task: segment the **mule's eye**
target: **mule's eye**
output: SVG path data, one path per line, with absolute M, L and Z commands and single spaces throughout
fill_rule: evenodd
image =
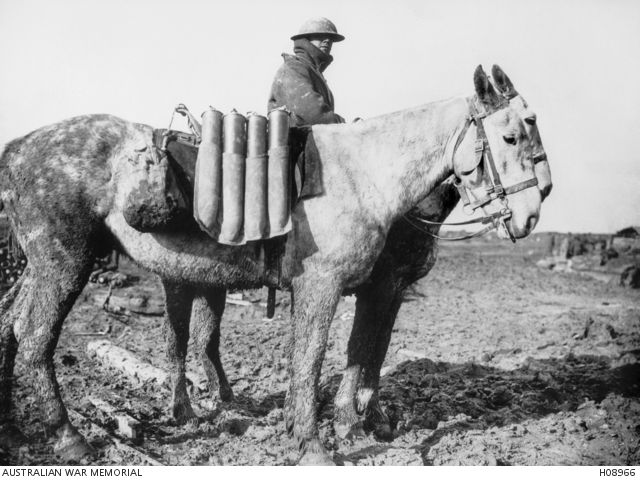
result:
M 537 119 L 535 115 L 531 115 L 531 116 L 525 118 L 525 121 L 527 124 L 532 126 L 535 125 Z
M 517 140 L 515 135 L 504 135 L 503 138 L 505 142 L 511 145 L 515 145 Z

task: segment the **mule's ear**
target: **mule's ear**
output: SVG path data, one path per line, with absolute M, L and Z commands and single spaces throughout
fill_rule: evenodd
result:
M 500 99 L 488 78 L 481 65 L 479 64 L 474 73 L 474 81 L 475 89 L 478 99 L 484 104 L 489 107 L 497 107 L 500 103 Z
M 504 95 L 510 98 L 517 95 L 517 92 L 514 87 L 513 84 L 509 78 L 504 72 L 499 65 L 494 64 L 492 68 L 492 76 L 495 82 L 497 89 Z

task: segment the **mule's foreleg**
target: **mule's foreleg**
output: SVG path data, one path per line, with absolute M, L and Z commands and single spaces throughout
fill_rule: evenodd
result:
M 356 408 L 356 396 L 362 371 L 375 342 L 379 316 L 376 310 L 378 306 L 373 289 L 368 285 L 357 292 L 355 316 L 348 344 L 347 355 L 347 365 L 335 398 L 334 421 L 334 428 L 337 436 L 344 439 L 352 437 L 359 437 L 364 436 L 363 424 Z
M 163 279 L 162 283 L 165 291 L 166 313 L 165 324 L 165 339 L 167 351 L 167 357 L 170 364 L 170 376 L 172 392 L 171 409 L 172 415 L 178 423 L 183 424 L 196 419 L 187 391 L 186 376 L 186 359 L 189 336 L 189 325 L 191 309 L 195 291 L 193 286 Z
M 341 287 L 332 276 L 320 277 L 306 274 L 304 278 L 298 278 L 293 281 L 293 302 L 292 319 L 294 339 L 290 360 L 292 376 L 290 380 L 289 399 L 286 403 L 285 417 L 288 424 L 293 424 L 293 433 L 303 454 L 299 464 L 334 464 L 319 439 L 316 415 L 318 402 L 318 385 L 331 322 L 341 293 Z
M 385 308 L 378 311 L 378 327 L 374 343 L 371 346 L 370 352 L 363 367 L 363 377 L 362 386 L 358 391 L 357 398 L 358 410 L 365 412 L 365 428 L 372 430 L 377 437 L 383 440 L 393 440 L 393 435 L 390 420 L 380 405 L 379 392 L 380 371 L 386 356 L 396 318 L 404 296 L 404 289 L 390 289 L 391 298 L 387 300 Z
M 340 438 L 364 436 L 363 423 L 357 411 L 364 412 L 367 405 L 357 408 L 357 393 L 362 371 L 376 363 L 372 357 L 379 354 L 377 351 L 380 338 L 390 322 L 392 327 L 395 318 L 392 309 L 396 288 L 394 277 L 391 273 L 391 266 L 379 263 L 370 282 L 360 287 L 356 292 L 357 301 L 354 322 L 348 345 L 348 358 L 347 367 L 341 381 L 335 400 L 335 408 L 334 429 Z
M 227 378 L 221 361 L 219 348 L 220 342 L 220 325 L 225 307 L 226 289 L 208 289 L 199 292 L 194 299 L 192 308 L 191 317 L 195 346 L 209 381 L 209 388 L 212 395 L 218 389 L 220 400 L 225 401 L 233 401 L 233 393 Z

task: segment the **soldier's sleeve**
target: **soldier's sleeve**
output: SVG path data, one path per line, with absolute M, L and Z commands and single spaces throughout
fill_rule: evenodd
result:
M 306 73 L 295 69 L 289 69 L 286 74 L 280 77 L 281 89 L 284 99 L 284 103 L 290 111 L 298 117 L 298 124 L 315 124 L 340 123 L 340 117 L 334 113 L 330 106 L 322 95 L 318 92 L 314 90 L 312 82 Z

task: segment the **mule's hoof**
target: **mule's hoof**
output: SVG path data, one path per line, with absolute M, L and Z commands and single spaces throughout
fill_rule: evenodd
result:
M 178 425 L 198 425 L 199 421 L 198 417 L 193 410 L 190 404 L 174 405 L 172 409 L 172 415 Z
M 54 446 L 54 453 L 66 462 L 78 462 L 83 459 L 90 458 L 95 454 L 95 450 L 90 446 L 84 438 L 76 429 L 72 427 L 67 429 L 66 429 Z
M 336 464 L 331 457 L 327 453 L 323 452 L 309 452 L 304 454 L 298 463 L 299 466 L 335 466 Z
M 231 387 L 225 388 L 220 387 L 219 392 L 219 396 L 221 401 L 226 402 L 232 402 L 235 398 L 232 390 Z
M 374 426 L 373 432 L 376 439 L 383 441 L 391 441 L 394 439 L 393 432 L 389 424 L 390 423 L 380 423 Z
M 349 440 L 359 438 L 364 438 L 366 435 L 364 431 L 362 422 L 358 421 L 352 424 L 338 423 L 334 423 L 334 429 L 337 437 L 343 440 Z
M 27 437 L 12 423 L 7 423 L 0 426 L 0 447 L 6 449 L 18 447 L 27 441 Z

